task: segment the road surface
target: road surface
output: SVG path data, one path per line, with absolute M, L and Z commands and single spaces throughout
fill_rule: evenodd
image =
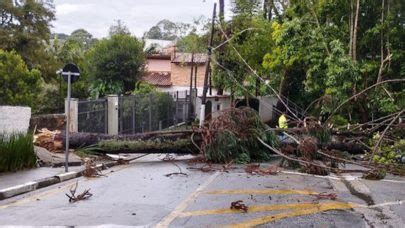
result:
M 162 161 L 163 155 L 148 155 L 130 164 L 118 166 L 104 171 L 105 177 L 93 178 L 83 177 L 2 201 L 0 201 L 0 226 L 8 225 L 61 226 L 131 226 L 154 227 L 212 227 L 225 226 L 244 227 L 248 226 L 271 227 L 379 227 L 384 226 L 403 227 L 405 219 L 405 207 L 400 200 L 405 200 L 405 180 L 397 177 L 389 177 L 383 181 L 370 181 L 359 179 L 354 176 L 338 177 L 334 176 L 320 177 L 302 174 L 286 170 L 275 175 L 264 176 L 247 174 L 244 170 L 244 166 L 238 166 L 225 172 L 219 171 L 205 172 L 187 168 L 200 166 L 203 164 L 187 164 L 187 157 L 180 157 L 172 162 Z M 89 200 L 70 203 L 65 195 L 77 180 L 79 193 L 88 188 L 93 195 Z M 247 212 L 230 209 L 231 202 L 241 200 L 249 207 Z M 337 200 L 320 199 L 315 195 L 320 193 L 336 193 Z M 177 174 L 165 176 L 174 172 L 183 172 L 188 175 Z

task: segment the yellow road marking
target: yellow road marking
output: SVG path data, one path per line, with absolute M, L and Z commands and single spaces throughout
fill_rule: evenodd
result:
M 329 203 L 324 203 L 320 204 L 316 207 L 303 210 L 302 209 L 298 209 L 291 212 L 280 213 L 278 214 L 266 216 L 246 221 L 241 223 L 228 225 L 231 227 L 236 227 L 234 228 L 243 227 L 251 227 L 259 225 L 264 224 L 277 220 L 286 218 L 299 216 L 313 214 L 325 211 L 332 210 L 339 210 L 352 209 L 355 205 L 349 203 L 337 202 L 333 202 Z
M 300 208 L 298 209 L 304 209 L 318 207 L 320 203 L 296 203 L 294 204 L 286 204 L 264 205 L 257 205 L 249 206 L 247 213 L 259 212 L 270 211 L 283 210 Z M 187 217 L 194 216 L 209 215 L 226 214 L 239 213 L 243 213 L 242 211 L 230 209 L 231 208 L 224 208 L 222 209 L 205 210 L 195 211 L 183 212 L 178 216 L 181 217 Z
M 219 190 L 206 192 L 206 194 L 216 194 L 214 195 L 221 194 L 274 194 L 283 195 L 296 194 L 307 195 L 318 194 L 318 193 L 313 191 L 307 190 L 298 190 L 278 189 L 237 189 L 235 190 Z
M 156 226 L 156 227 L 160 228 L 167 227 L 171 224 L 170 223 L 174 221 L 181 213 L 183 211 L 188 207 L 190 203 L 196 199 L 208 185 L 212 183 L 221 173 L 217 171 L 212 175 L 201 185 L 190 195 L 184 200 L 168 215 L 159 222 Z

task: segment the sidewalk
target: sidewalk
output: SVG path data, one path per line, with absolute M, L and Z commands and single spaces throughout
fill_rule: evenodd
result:
M 59 167 L 55 168 L 49 167 L 39 167 L 41 168 L 36 168 L 32 169 L 19 171 L 15 172 L 0 173 L 0 190 L 3 189 L 15 186 L 24 184 L 28 182 L 35 181 L 46 177 L 50 177 L 65 173 L 64 168 L 65 167 Z M 74 167 L 69 167 L 69 172 L 74 171 L 79 171 L 85 168 L 83 167 L 85 166 L 72 166 Z
M 15 172 L 0 173 L 0 200 L 6 199 L 17 195 L 29 192 L 55 184 L 82 176 L 82 172 L 86 166 L 83 165 L 79 166 L 69 166 L 69 172 L 65 172 L 63 167 L 43 167 Z M 121 164 L 117 161 L 113 161 L 104 159 L 96 161 L 95 167 L 99 169 L 104 170 L 114 166 Z M 146 155 L 138 155 L 134 159 L 140 158 Z M 125 159 L 131 159 L 131 157 L 126 156 Z

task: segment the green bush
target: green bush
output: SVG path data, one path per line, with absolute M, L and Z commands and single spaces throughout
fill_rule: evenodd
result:
M 117 34 L 99 41 L 86 53 L 86 67 L 85 71 L 88 72 L 89 78 L 92 83 L 92 96 L 98 97 L 104 95 L 122 93 L 131 91 L 135 88 L 135 84 L 143 74 L 145 66 L 146 57 L 143 51 L 143 43 L 136 38 L 128 35 Z
M 42 82 L 41 75 L 39 71 L 35 69 L 29 70 L 27 66 L 23 60 L 20 55 L 13 51 L 9 52 L 0 49 L 0 105 L 26 105 L 31 107 L 35 104 Z
M 30 168 L 35 167 L 36 163 L 36 156 L 34 150 L 33 139 L 32 134 L 18 134 L 10 135 L 0 134 L 0 172 L 15 171 L 20 170 L 26 168 Z

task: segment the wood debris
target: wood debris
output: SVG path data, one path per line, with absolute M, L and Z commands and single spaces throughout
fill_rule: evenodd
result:
M 273 167 L 271 166 L 266 169 L 262 169 L 260 168 L 260 164 L 250 164 L 245 167 L 245 171 L 250 174 L 265 175 L 274 175 L 278 174 L 279 170 L 275 167 Z
M 89 158 L 85 159 L 85 170 L 82 172 L 83 176 L 88 177 L 97 177 L 104 176 L 99 169 L 99 168 L 96 167 L 96 165 L 92 159 L 87 159 Z
M 51 131 L 45 128 L 41 128 L 43 129 L 37 130 L 39 132 L 36 134 L 34 134 L 33 141 L 34 145 L 45 148 L 49 151 L 54 152 L 63 152 L 63 144 L 60 135 L 61 132 L 57 130 L 53 131 Z
M 78 182 L 77 181 L 74 187 L 70 189 L 70 195 L 66 193 L 65 195 L 69 198 L 69 203 L 74 203 L 81 200 L 86 200 L 90 198 L 94 194 L 90 193 L 90 189 L 88 189 L 82 192 L 81 194 L 77 195 L 76 196 L 76 191 L 78 186 Z
M 244 204 L 242 200 L 238 200 L 238 201 L 231 202 L 231 204 L 230 209 L 234 210 L 238 210 L 243 212 L 246 213 L 247 213 L 248 209 L 248 206 Z
M 328 193 L 325 192 L 317 194 L 312 194 L 312 196 L 314 196 L 318 199 L 326 199 L 335 200 L 337 199 L 337 195 L 334 193 Z

